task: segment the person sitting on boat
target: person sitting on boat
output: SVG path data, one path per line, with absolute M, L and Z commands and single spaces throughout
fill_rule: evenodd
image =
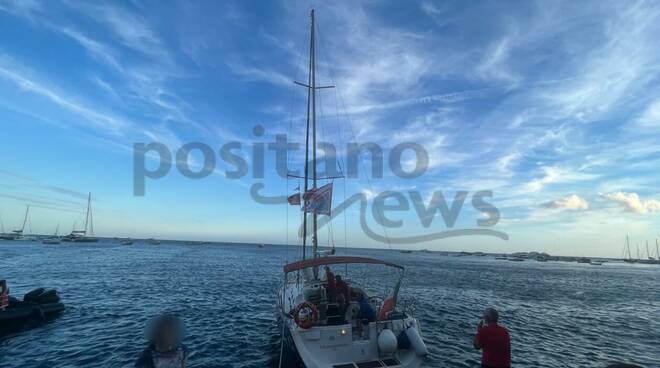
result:
M 342 311 L 345 311 L 350 301 L 349 287 L 342 279 L 340 275 L 336 275 L 335 278 L 337 301 L 339 304 Z
M 499 313 L 493 308 L 487 308 L 483 313 L 483 318 L 479 323 L 474 341 L 474 348 L 482 350 L 481 368 L 509 368 L 511 365 L 510 348 L 510 337 L 507 329 L 502 326 L 498 325 Z
M 146 334 L 149 344 L 143 351 L 135 364 L 135 368 L 185 368 L 188 354 L 186 347 L 181 343 L 184 333 L 184 329 L 183 324 L 179 318 L 173 315 L 165 314 L 154 319 L 149 325 L 146 330 Z
M 357 298 L 359 310 L 356 317 L 357 323 L 358 332 L 360 336 L 363 336 L 364 327 L 368 326 L 370 322 L 376 321 L 376 313 L 370 304 L 364 296 L 365 295 L 361 293 L 357 295 Z
M 329 303 L 336 303 L 337 298 L 336 291 L 336 281 L 334 273 L 332 272 L 328 266 L 325 267 L 325 272 L 327 284 L 326 289 L 326 293 L 328 300 Z
M 359 308 L 358 319 L 362 321 L 365 325 L 376 320 L 376 313 L 369 302 L 364 296 L 364 294 L 359 293 L 357 299 L 359 304 Z
M 9 305 L 9 290 L 7 286 L 6 280 L 0 280 L 0 310 L 5 310 Z

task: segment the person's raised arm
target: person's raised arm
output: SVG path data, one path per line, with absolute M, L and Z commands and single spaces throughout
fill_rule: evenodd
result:
M 474 338 L 473 343 L 474 348 L 478 350 L 482 348 L 483 347 L 482 343 L 480 339 L 480 331 L 483 326 L 483 320 L 479 322 L 477 329 L 477 333 L 476 333 Z

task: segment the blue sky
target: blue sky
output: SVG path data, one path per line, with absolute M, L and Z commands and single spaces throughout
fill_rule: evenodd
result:
M 620 256 L 625 233 L 631 234 L 634 243 L 659 238 L 660 91 L 657 86 L 660 69 L 660 7 L 652 2 L 489 2 L 346 2 L 315 5 L 318 23 L 318 63 L 320 84 L 336 84 L 337 89 L 320 91 L 319 139 L 342 147 L 348 141 L 379 143 L 386 153 L 399 142 L 416 142 L 431 155 L 427 172 L 417 179 L 400 179 L 387 170 L 383 179 L 346 180 L 346 196 L 361 192 L 370 195 L 387 190 L 417 191 L 427 198 L 440 189 L 448 199 L 457 191 L 493 190 L 491 201 L 502 215 L 494 229 L 508 233 L 510 240 L 471 236 L 395 247 L 508 252 L 539 249 L 553 254 Z M 272 154 L 266 156 L 266 178 L 230 180 L 223 175 L 229 167 L 219 159 L 214 174 L 200 180 L 187 179 L 173 169 L 164 179 L 147 180 L 145 197 L 133 197 L 133 142 L 164 142 L 174 153 L 183 143 L 200 141 L 217 151 L 228 141 L 242 142 L 244 156 L 250 160 L 252 142 L 273 142 L 275 133 L 287 133 L 292 141 L 302 142 L 306 93 L 290 81 L 305 79 L 310 2 L 167 2 L 62 2 L 0 1 L 0 211 L 6 230 L 18 226 L 26 203 L 32 205 L 31 228 L 36 233 L 51 233 L 59 221 L 63 231 L 82 221 L 86 192 L 93 192 L 94 219 L 97 235 L 265 242 L 295 242 L 295 226 L 301 217 L 297 208 L 256 203 L 250 196 L 250 185 L 264 183 L 264 195 L 290 194 L 298 183 L 281 179 L 275 174 Z M 429 229 L 421 226 L 414 210 L 389 215 L 405 222 L 401 228 L 387 230 L 390 236 L 407 236 L 447 230 L 438 216 Z M 360 230 L 357 205 L 347 212 L 347 242 L 354 246 L 387 247 L 366 237 Z M 467 200 L 455 228 L 474 228 L 478 216 Z M 336 244 L 344 246 L 343 216 L 332 222 Z M 251 133 L 256 124 L 264 125 L 267 134 L 258 138 Z M 335 203 L 343 198 L 343 183 L 335 182 Z M 324 228 L 319 242 L 327 245 L 329 234 Z M 199 165 L 201 157 L 192 155 L 191 166 Z M 300 165 L 302 155 L 294 155 L 293 166 Z

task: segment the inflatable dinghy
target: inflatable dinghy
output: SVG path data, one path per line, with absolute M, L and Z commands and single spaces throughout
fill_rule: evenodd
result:
M 61 301 L 59 296 L 56 290 L 47 290 L 40 288 L 25 294 L 23 301 L 10 297 L 9 300 L 9 306 L 4 310 L 0 310 L 0 336 L 20 330 L 24 329 L 37 327 L 65 310 L 65 306 Z

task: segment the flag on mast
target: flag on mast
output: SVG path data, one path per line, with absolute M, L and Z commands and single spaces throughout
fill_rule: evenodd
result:
M 312 213 L 329 215 L 331 214 L 332 194 L 332 187 L 333 183 L 329 183 L 321 187 L 309 190 L 303 195 L 304 202 L 303 211 L 306 212 L 312 212 Z
M 300 193 L 297 192 L 287 197 L 287 200 L 290 205 L 300 205 L 301 203 L 300 197 Z

